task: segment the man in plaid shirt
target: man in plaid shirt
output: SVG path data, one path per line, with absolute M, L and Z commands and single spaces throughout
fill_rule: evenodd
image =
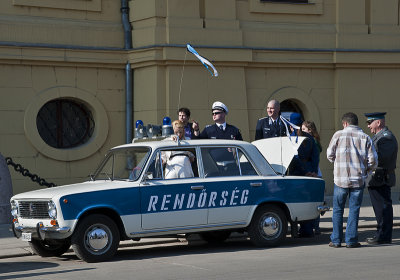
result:
M 334 163 L 334 181 L 333 212 L 332 216 L 333 230 L 329 246 L 336 248 L 340 247 L 343 240 L 343 214 L 347 196 L 349 197 L 349 213 L 346 230 L 345 238 L 346 248 L 353 248 L 362 246 L 358 241 L 358 227 L 359 213 L 363 197 L 363 193 L 365 185 L 365 180 L 370 172 L 376 169 L 378 163 L 376 150 L 370 137 L 362 131 L 358 124 L 358 118 L 356 114 L 350 112 L 343 115 L 342 120 L 343 129 L 336 132 L 333 136 L 327 150 L 327 157 L 330 162 Z

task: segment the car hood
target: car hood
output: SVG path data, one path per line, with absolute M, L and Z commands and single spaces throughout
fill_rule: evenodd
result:
M 300 136 L 299 137 L 293 136 L 289 137 L 286 136 L 282 137 L 276 137 L 258 140 L 251 142 L 261 153 L 264 157 L 270 164 L 275 171 L 280 174 L 284 174 L 288 168 L 293 158 L 297 153 L 299 147 L 306 137 Z
M 30 199 L 28 200 L 37 199 L 44 199 L 42 200 L 52 199 L 66 195 L 78 193 L 82 193 L 91 191 L 111 189 L 113 188 L 130 187 L 134 186 L 138 184 L 137 182 L 116 181 L 106 180 L 97 180 L 95 181 L 89 181 L 81 183 L 74 184 L 42 189 L 26 192 L 14 196 L 10 199 L 13 200 Z

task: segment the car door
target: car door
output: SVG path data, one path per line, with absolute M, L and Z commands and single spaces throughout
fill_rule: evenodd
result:
M 160 151 L 155 154 L 148 167 L 146 176 L 147 178 L 140 186 L 141 199 L 142 229 L 145 231 L 160 231 L 206 226 L 207 222 L 207 208 L 204 196 L 202 180 L 198 177 L 197 160 L 196 152 L 194 148 L 189 149 L 173 149 Z M 165 169 L 167 169 L 166 156 L 170 157 L 173 153 L 177 153 L 173 160 L 182 155 L 178 153 L 189 152 L 193 154 L 195 158 L 191 165 L 193 169 L 193 177 L 187 178 L 174 178 L 166 179 Z
M 216 147 L 201 147 L 202 165 L 204 172 L 204 187 L 208 197 L 207 203 L 208 209 L 208 225 L 245 224 L 248 220 L 251 213 L 251 209 L 257 204 L 257 200 L 264 197 L 265 191 L 263 179 L 258 175 L 256 170 L 248 158 L 240 148 L 232 146 L 220 146 Z

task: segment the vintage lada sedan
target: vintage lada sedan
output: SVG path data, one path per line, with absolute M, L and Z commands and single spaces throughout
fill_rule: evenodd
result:
M 145 237 L 159 237 L 169 235 L 198 233 L 207 242 L 222 242 L 233 232 L 245 232 L 255 246 L 278 246 L 288 234 L 288 224 L 295 230 L 298 222 L 315 219 L 323 211 L 328 210 L 324 206 L 324 180 L 319 178 L 286 176 L 286 168 L 295 152 L 295 145 L 285 138 L 259 140 L 252 143 L 233 140 L 151 141 L 122 145 L 111 149 L 88 182 L 44 189 L 18 194 L 11 198 L 14 232 L 17 237 L 29 242 L 34 252 L 43 257 L 60 256 L 71 247 L 79 258 L 88 262 L 97 262 L 109 259 L 116 253 L 120 241 Z

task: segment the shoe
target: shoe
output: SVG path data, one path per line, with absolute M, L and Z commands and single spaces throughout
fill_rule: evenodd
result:
M 302 232 L 301 228 L 298 233 L 298 238 L 310 238 L 314 237 L 314 233 L 313 230 L 305 232 L 304 229 Z
M 380 240 L 375 236 L 371 238 L 367 238 L 366 241 L 368 244 L 373 245 L 386 244 L 390 244 L 393 242 L 390 240 Z
M 336 244 L 332 242 L 330 242 L 329 245 L 329 247 L 336 248 L 340 248 L 341 246 L 341 244 Z
M 347 243 L 346 248 L 356 248 L 361 247 L 361 244 L 359 243 L 356 243 L 352 244 L 348 244 Z
M 298 238 L 310 238 L 314 237 L 314 234 L 298 234 Z

